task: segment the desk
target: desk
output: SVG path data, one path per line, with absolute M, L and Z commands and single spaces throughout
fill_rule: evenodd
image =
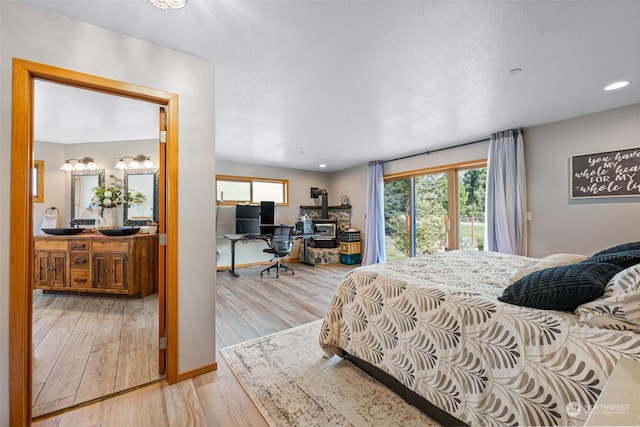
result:
M 269 235 L 257 235 L 235 234 L 225 234 L 223 238 L 230 240 L 231 244 L 231 266 L 229 271 L 235 276 L 239 278 L 239 274 L 235 270 L 235 244 L 239 241 L 244 241 L 242 242 L 257 240 L 262 240 L 268 243 Z
M 239 278 L 239 274 L 235 271 L 235 244 L 239 241 L 250 241 L 261 240 L 268 242 L 271 236 L 266 234 L 260 235 L 232 234 L 226 234 L 222 237 L 231 241 L 231 260 L 230 273 Z M 304 255 L 304 260 L 300 262 L 310 265 L 314 265 L 308 262 L 308 248 L 307 239 L 319 236 L 315 234 L 292 234 L 292 239 L 303 239 Z

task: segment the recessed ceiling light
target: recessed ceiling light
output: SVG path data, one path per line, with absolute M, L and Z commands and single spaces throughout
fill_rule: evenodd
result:
M 604 89 L 608 91 L 613 90 L 619 89 L 625 87 L 629 85 L 631 83 L 628 81 L 617 81 L 619 82 L 615 82 L 605 87 Z
M 523 70 L 520 68 L 514 68 L 510 70 L 509 69 L 509 74 L 512 75 L 514 75 L 519 73 Z
M 319 167 L 322 168 L 326 168 L 327 165 L 325 164 L 320 164 Z

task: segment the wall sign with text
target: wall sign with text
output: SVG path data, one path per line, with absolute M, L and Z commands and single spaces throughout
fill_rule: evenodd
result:
M 571 156 L 571 198 L 617 197 L 640 196 L 640 148 L 628 149 L 583 155 Z

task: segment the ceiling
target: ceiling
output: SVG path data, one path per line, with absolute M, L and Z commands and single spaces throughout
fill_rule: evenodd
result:
M 159 105 L 93 91 L 80 89 L 36 79 L 34 94 L 34 140 L 68 144 L 76 143 L 105 142 L 153 139 L 158 137 L 159 123 Z
M 640 1 L 399 1 L 231 0 L 225 1 L 189 0 L 184 9 L 160 11 L 144 0 L 19 0 L 71 18 L 211 60 L 215 65 L 216 159 L 316 170 L 321 162 L 327 165 L 324 171 L 333 171 L 377 160 L 385 160 L 480 139 L 496 131 L 518 127 L 530 127 L 640 102 Z M 66 131 L 51 121 L 41 138 L 62 139 Z M 618 80 L 631 80 L 631 85 L 618 91 L 604 92 L 604 86 Z M 97 121 L 84 111 L 83 124 Z M 522 68 L 521 73 L 509 74 L 513 68 Z M 57 104 L 59 112 L 68 107 Z M 85 140 L 90 130 L 83 128 Z

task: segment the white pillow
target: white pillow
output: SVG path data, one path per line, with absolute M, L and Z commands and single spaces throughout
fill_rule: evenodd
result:
M 608 282 L 603 296 L 595 300 L 581 305 L 576 308 L 575 313 L 580 316 L 580 320 L 591 325 L 611 329 L 640 331 L 640 263 L 619 272 Z
M 589 256 L 577 254 L 560 253 L 558 254 L 553 254 L 539 259 L 535 264 L 522 268 L 517 271 L 509 278 L 508 283 L 510 285 L 514 283 L 521 278 L 527 275 L 539 270 L 582 262 L 588 258 Z

